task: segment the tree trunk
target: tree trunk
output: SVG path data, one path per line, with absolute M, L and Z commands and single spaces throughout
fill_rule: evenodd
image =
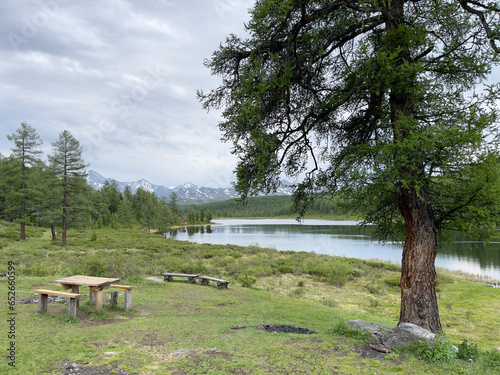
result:
M 437 234 L 433 212 L 431 207 L 425 180 L 425 167 L 417 161 L 412 165 L 408 165 L 413 160 L 421 160 L 418 149 L 410 150 L 404 148 L 400 150 L 396 147 L 394 159 L 401 162 L 398 172 L 399 190 L 399 207 L 405 223 L 406 235 L 402 259 L 402 270 L 400 283 L 401 289 L 401 306 L 399 323 L 412 323 L 436 333 L 441 330 L 441 326 L 435 290 L 436 276 L 434 261 L 437 253 Z M 414 112 L 412 100 L 414 96 L 413 87 L 416 83 L 414 73 L 409 72 L 406 78 L 400 74 L 389 76 L 391 123 L 394 133 L 394 144 L 404 143 L 414 130 L 413 124 Z M 411 48 L 408 44 L 408 37 L 405 29 L 404 0 L 393 0 L 388 7 L 388 15 L 386 25 L 386 29 L 395 35 L 387 46 L 389 52 L 398 54 L 398 58 L 394 60 L 394 71 L 405 71 L 404 65 L 411 64 Z M 401 84 L 402 79 L 406 84 Z
M 22 220 L 20 224 L 20 232 L 21 230 L 20 236 L 20 240 L 26 240 L 25 230 L 25 226 L 24 215 L 23 216 L 21 219 Z M 24 206 L 24 203 L 23 204 Z
M 401 187 L 400 192 L 400 208 L 405 221 L 406 235 L 402 258 L 401 285 L 401 306 L 399 323 L 407 322 L 412 323 L 436 333 L 442 330 L 439 314 L 435 289 L 436 282 L 435 259 L 438 248 L 434 216 L 428 203 L 426 191 L 415 192 Z
M 67 243 L 66 238 L 67 220 L 66 215 L 67 217 L 67 211 L 65 207 L 63 208 L 62 227 L 62 240 L 61 247 L 65 247 Z
M 54 242 L 57 238 L 56 239 L 55 223 L 51 223 L 51 231 L 52 239 Z

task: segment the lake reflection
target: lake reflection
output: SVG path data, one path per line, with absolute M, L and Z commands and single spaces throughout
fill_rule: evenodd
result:
M 387 243 L 383 244 L 373 240 L 371 228 L 360 228 L 354 221 L 304 220 L 301 224 L 292 219 L 230 219 L 226 220 L 214 220 L 215 225 L 209 225 L 181 228 L 170 231 L 167 235 L 178 240 L 184 240 L 200 243 L 225 244 L 234 244 L 244 246 L 255 245 L 274 248 L 278 250 L 289 250 L 313 252 L 321 254 L 350 257 L 362 259 L 373 259 L 388 260 L 396 264 L 401 264 L 402 245 L 398 243 Z M 500 243 L 480 244 L 467 242 L 457 237 L 454 243 L 441 246 L 436 261 L 436 266 L 454 270 L 458 270 L 473 274 L 500 280 Z

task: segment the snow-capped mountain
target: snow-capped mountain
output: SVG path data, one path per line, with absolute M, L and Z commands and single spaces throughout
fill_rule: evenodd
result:
M 200 187 L 189 182 L 184 184 L 168 188 L 168 187 L 153 184 L 145 179 L 131 182 L 119 182 L 115 180 L 120 191 L 123 192 L 128 185 L 134 195 L 138 189 L 141 188 L 149 192 L 154 192 L 160 198 L 165 197 L 168 199 L 173 192 L 175 192 L 179 201 L 185 203 L 205 203 L 226 200 L 239 197 L 233 187 L 221 188 Z M 93 170 L 88 170 L 87 183 L 95 189 L 100 190 L 107 181 L 112 183 L 113 179 L 104 177 Z M 277 194 L 282 195 L 291 195 L 291 190 L 286 188 L 281 188 Z
M 168 187 L 153 184 L 145 179 L 131 182 L 117 182 L 118 188 L 122 193 L 128 185 L 134 195 L 138 189 L 141 188 L 149 192 L 154 192 L 160 198 L 165 197 L 168 199 L 174 191 L 177 195 L 178 201 L 185 203 L 205 203 L 226 200 L 239 197 L 234 188 L 230 187 L 224 188 L 218 188 L 200 187 L 189 182 L 184 184 L 168 188 Z M 104 177 L 93 170 L 88 170 L 87 183 L 95 189 L 100 190 L 107 181 L 112 183 L 113 179 Z M 291 189 L 285 187 L 280 189 L 276 194 L 281 195 L 291 195 Z

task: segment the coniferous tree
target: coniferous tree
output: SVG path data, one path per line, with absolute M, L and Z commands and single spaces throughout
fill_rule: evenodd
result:
M 25 122 L 22 122 L 20 128 L 13 134 L 6 137 L 14 143 L 11 157 L 17 162 L 17 166 L 9 177 L 10 182 L 15 190 L 13 191 L 16 197 L 15 202 L 19 204 L 19 219 L 21 228 L 20 233 L 20 239 L 25 241 L 26 237 L 25 230 L 27 205 L 32 195 L 35 190 L 31 187 L 31 183 L 35 179 L 31 179 L 32 173 L 32 169 L 40 160 L 39 156 L 43 153 L 40 149 L 42 142 L 41 138 L 33 127 Z
M 498 140 L 497 136 L 499 87 L 487 83 L 489 71 L 500 59 L 500 4 L 480 0 L 389 0 L 306 0 L 300 1 L 258 0 L 252 10 L 246 39 L 231 35 L 205 64 L 222 79 L 221 85 L 207 94 L 198 93 L 206 109 L 223 109 L 223 120 L 219 125 L 225 140 L 233 142 L 233 152 L 239 156 L 236 188 L 243 198 L 257 193 L 274 191 L 280 186 L 282 174 L 300 181 L 295 187 L 295 207 L 300 216 L 320 194 L 341 194 L 367 222 L 377 224 L 377 233 L 383 239 L 404 238 L 402 258 L 400 322 L 410 322 L 438 333 L 441 329 L 437 302 L 435 260 L 438 249 L 438 233 L 460 228 L 492 235 L 500 222 L 498 176 L 494 169 L 497 160 Z
M 87 164 L 86 166 L 82 155 L 83 151 L 78 140 L 73 137 L 69 131 L 65 130 L 59 135 L 59 140 L 52 143 L 53 152 L 49 156 L 50 166 L 56 177 L 56 186 L 59 190 L 61 194 L 60 201 L 62 208 L 62 241 L 61 246 L 66 246 L 67 242 L 66 234 L 70 215 L 87 208 L 88 201 L 82 199 L 83 193 L 87 191 L 88 186 L 85 182 Z
M 157 207 L 157 199 L 155 193 L 148 195 L 142 205 L 141 210 L 142 224 L 148 229 L 148 233 L 150 233 L 152 227 L 154 227 L 155 223 Z

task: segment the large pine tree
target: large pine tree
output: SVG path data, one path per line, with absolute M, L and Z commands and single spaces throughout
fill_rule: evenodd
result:
M 43 142 L 35 129 L 24 121 L 14 134 L 7 136 L 8 140 L 14 143 L 11 156 L 14 162 L 11 167 L 7 177 L 12 188 L 12 193 L 13 201 L 19 206 L 20 236 L 21 241 L 26 239 L 25 229 L 26 219 L 26 212 L 30 199 L 35 191 L 31 183 L 33 182 L 32 175 L 32 169 L 36 164 L 40 162 L 40 156 L 43 152 L 39 149 Z
M 59 200 L 62 210 L 62 241 L 61 246 L 66 246 L 67 242 L 66 234 L 68 226 L 68 221 L 71 213 L 84 210 L 87 203 L 82 201 L 85 196 L 81 193 L 86 191 L 88 187 L 85 182 L 85 178 L 87 174 L 86 168 L 87 168 L 82 155 L 83 151 L 78 140 L 73 137 L 69 131 L 65 130 L 59 136 L 58 140 L 52 143 L 53 152 L 49 157 L 50 166 L 55 176 L 56 180 L 55 190 L 59 192 Z
M 301 215 L 315 196 L 328 193 L 342 194 L 369 223 L 376 223 L 381 237 L 404 239 L 402 259 L 400 322 L 410 322 L 437 332 L 441 329 L 435 289 L 436 277 L 434 263 L 438 248 L 438 232 L 453 229 L 491 231 L 500 223 L 496 133 L 499 89 L 488 85 L 487 78 L 492 66 L 500 61 L 500 7 L 499 3 L 476 0 L 352 0 L 258 0 L 251 12 L 251 19 L 247 26 L 248 36 L 244 40 L 232 34 L 205 64 L 222 79 L 221 85 L 208 93 L 198 92 L 205 108 L 223 109 L 223 120 L 219 125 L 225 140 L 233 143 L 233 152 L 239 157 L 236 188 L 243 197 L 262 191 L 276 190 L 284 174 L 299 181 L 295 187 L 296 208 Z

